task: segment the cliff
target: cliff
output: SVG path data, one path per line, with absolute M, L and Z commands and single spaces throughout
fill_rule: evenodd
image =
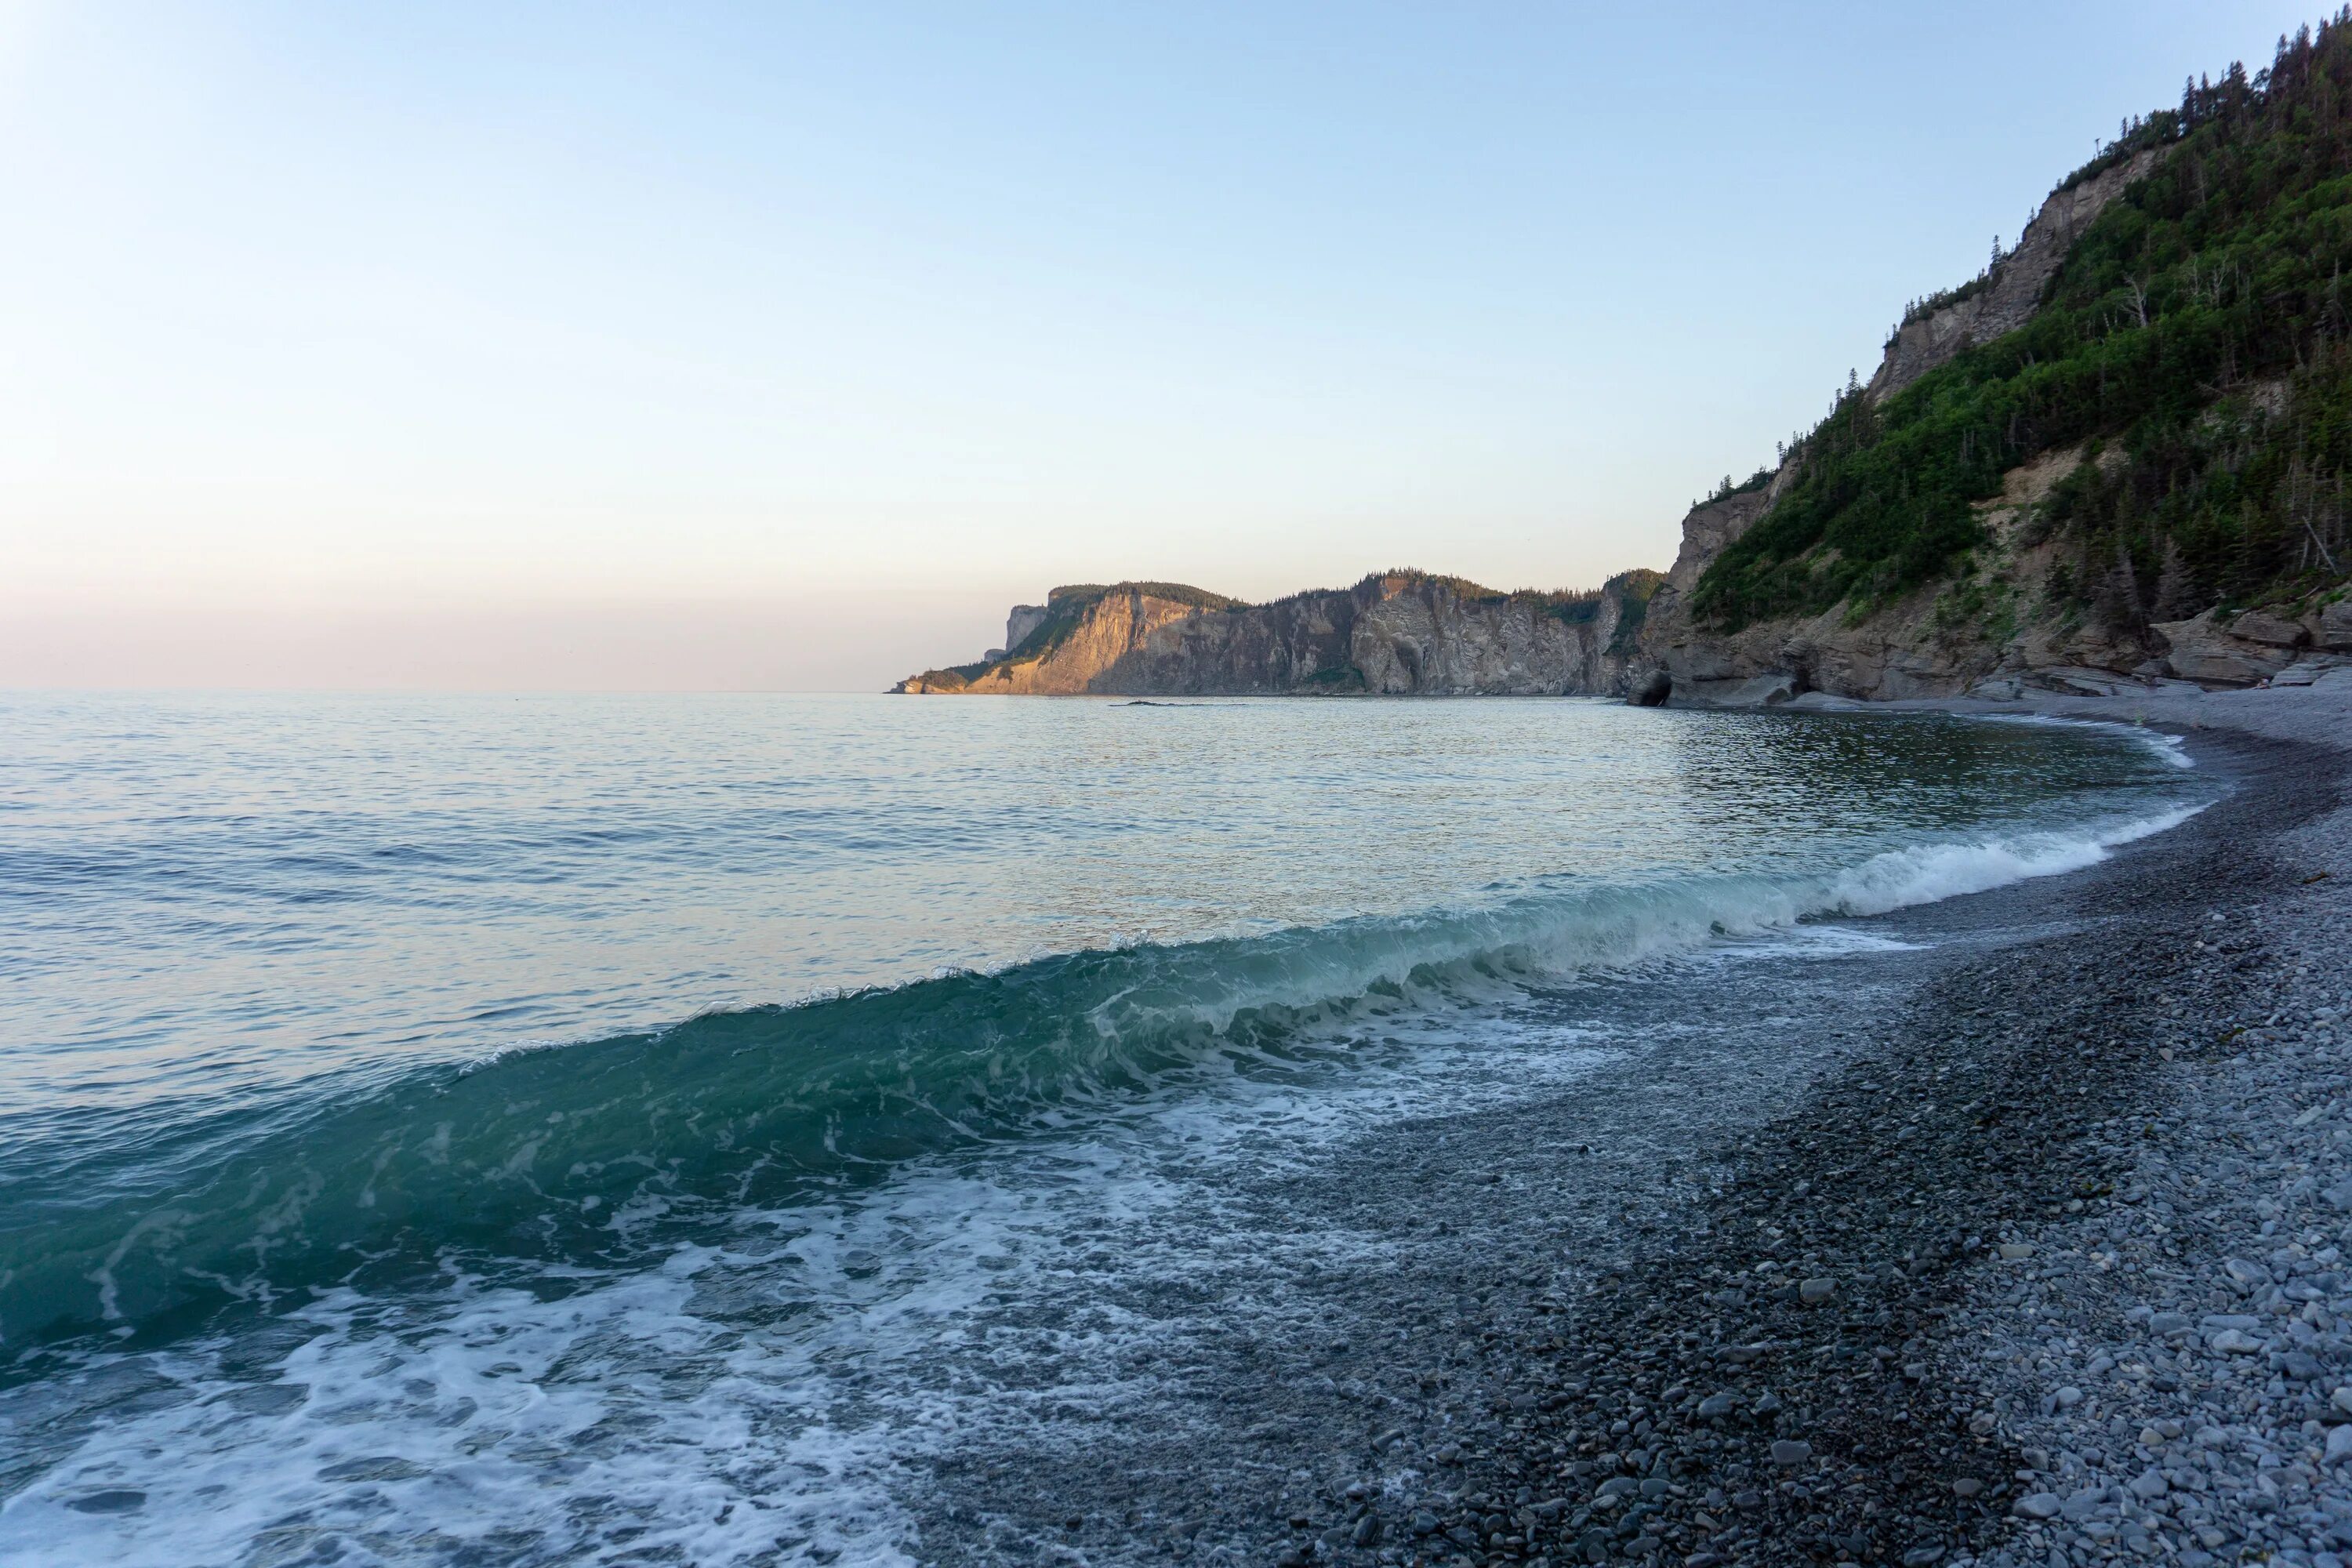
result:
M 2021 237 L 2019 244 L 1977 281 L 1911 313 L 1886 347 L 1882 363 L 1864 390 L 1874 403 L 1882 402 L 1975 344 L 1989 342 L 2024 326 L 2037 309 L 2043 292 L 2074 243 L 2116 198 L 2161 163 L 2169 147 L 2145 148 L 2111 166 L 2053 192 Z
M 2352 258 L 2352 10 L 2283 42 L 2268 69 L 2191 84 L 2179 106 L 2128 123 L 2116 143 L 2057 186 L 2011 249 L 1976 278 L 1908 309 L 1866 384 L 1851 374 L 1822 422 L 1783 448 L 1780 465 L 1692 509 L 1670 571 L 1625 573 L 1592 594 L 1498 594 L 1459 580 L 1405 571 L 1255 606 L 1165 583 L 1058 589 L 1045 606 L 1016 608 L 1003 654 L 902 681 L 901 691 L 1170 694 L 1627 694 L 1638 702 L 1772 703 L 1820 694 L 1854 700 L 2015 694 L 2030 684 L 2101 694 L 2171 680 L 2219 685 L 2305 680 L 2352 655 L 2352 324 L 2343 282 Z
M 1760 489 L 1695 508 L 1684 520 L 1680 552 L 1651 611 L 1627 685 L 1633 700 L 1737 704 L 1781 701 L 1811 690 L 1860 700 L 1950 696 L 1999 669 L 2002 651 L 1936 613 L 1935 595 L 1922 593 L 1859 615 L 1847 598 L 1810 616 L 1769 617 L 1732 630 L 1710 626 L 1691 612 L 1690 597 L 1709 568 L 1779 501 L 1802 473 L 1808 454 L 1800 446 Z M 1873 405 L 1883 404 L 1975 346 L 2026 326 L 2067 253 L 2108 205 L 2161 161 L 2168 148 L 2150 148 L 2050 195 L 2014 247 L 1973 284 L 1924 302 L 1895 333 L 1861 396 Z M 2069 467 L 2042 464 L 2003 476 L 2004 523 L 2040 500 Z M 2053 668 L 2113 663 L 2118 650 L 2056 646 L 2045 641 L 2034 648 Z M 2147 662 L 2145 647 L 2126 651 L 2130 668 Z M 2047 576 L 2047 562 L 2036 562 L 2032 575 Z
M 2340 288 L 2352 233 L 2352 20 L 2284 40 L 2270 69 L 2190 87 L 2179 106 L 2130 124 L 2123 141 L 2047 197 L 2014 249 L 1973 280 L 1913 307 L 1866 384 L 1850 384 L 1822 424 L 1794 442 L 1764 488 L 1695 510 L 1685 522 L 1683 551 L 1648 616 L 1627 682 L 1635 700 L 1751 704 L 1823 694 L 1859 700 L 2016 694 L 2028 685 L 2101 694 L 2178 680 L 2215 686 L 2305 680 L 2352 652 L 2346 498 L 2352 468 L 2352 373 Z
M 912 694 L 1108 695 L 1601 695 L 1619 690 L 1650 595 L 1663 579 L 1654 572 L 1628 572 L 1592 593 L 1499 593 L 1454 578 L 1399 570 L 1367 577 L 1349 589 L 1313 591 L 1254 606 L 1181 585 L 1150 584 L 1055 589 L 1045 618 L 1001 658 L 913 676 L 893 689 Z

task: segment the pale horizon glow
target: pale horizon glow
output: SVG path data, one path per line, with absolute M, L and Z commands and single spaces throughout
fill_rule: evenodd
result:
M 1260 600 L 1409 563 L 1507 586 L 1580 586 L 1673 558 L 1682 510 L 1726 472 L 1750 473 L 1878 351 L 1906 299 L 1964 279 L 2120 118 L 2177 100 L 2183 75 L 2267 62 L 2273 40 L 2312 14 L 2226 0 L 1940 9 L 1830 5 L 1219 7 L 410 6 L 381 11 L 284 4 L 89 6 L 0 0 L 0 687 L 866 690 L 996 644 L 1006 607 L 1061 583 L 1156 577 Z

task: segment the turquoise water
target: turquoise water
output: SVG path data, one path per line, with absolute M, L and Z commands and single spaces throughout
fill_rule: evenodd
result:
M 1219 1161 L 1307 1158 L 1394 1120 L 1504 1095 L 1563 1092 L 1613 1040 L 1541 1025 L 1545 996 L 1722 950 L 1753 960 L 1874 938 L 1839 921 L 2087 864 L 2110 845 L 2175 822 L 2206 788 L 2163 742 L 2122 730 L 1916 717 L 1685 713 L 1568 701 L 1185 703 L 853 698 L 106 698 L 0 696 L 0 1554 L 23 1562 L 534 1562 L 896 1560 L 908 1550 L 919 1465 L 1021 1404 L 1015 1373 L 953 1348 L 987 1315 L 1053 1289 L 1043 1259 L 1172 1204 Z

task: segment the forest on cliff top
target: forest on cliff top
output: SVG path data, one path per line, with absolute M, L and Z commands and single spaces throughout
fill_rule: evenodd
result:
M 2147 148 L 2165 149 L 2163 162 L 2110 205 L 2071 249 L 2026 326 L 1966 351 L 1874 407 L 1853 376 L 1828 416 L 1788 452 L 1797 469 L 1775 507 L 1713 563 L 1694 592 L 1693 610 L 1718 629 L 1846 604 L 1855 616 L 1961 571 L 1985 539 L 1977 504 L 2000 495 L 2003 472 L 2050 450 L 2100 441 L 2107 460 L 2081 465 L 2045 503 L 2032 525 L 2068 546 L 2057 590 L 2117 630 L 2329 589 L 2352 563 L 2347 538 L 2346 476 L 2352 468 L 2352 321 L 2347 321 L 2346 263 L 2352 260 L 2352 6 L 2281 42 L 2270 68 L 2252 76 L 2235 64 L 2217 81 L 2191 79 L 2179 105 L 2136 121 L 2063 188 Z

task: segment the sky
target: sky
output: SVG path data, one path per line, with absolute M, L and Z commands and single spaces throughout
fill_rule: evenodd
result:
M 1590 587 L 1619 569 L 1670 563 L 1688 502 L 1819 417 L 1852 367 L 1866 377 L 1906 300 L 1968 278 L 2125 116 L 2177 102 L 2185 75 L 2266 63 L 2277 36 L 2317 14 L 2229 0 L 1874 5 L 448 5 L 0 3 L 0 686 L 863 690 L 1001 643 L 1005 608 L 1065 582 L 1173 579 L 1256 600 L 1411 564 L 1503 586 Z

